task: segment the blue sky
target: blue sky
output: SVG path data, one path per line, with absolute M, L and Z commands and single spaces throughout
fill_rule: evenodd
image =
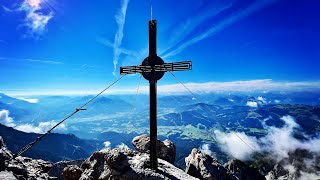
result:
M 223 1 L 205 0 L 172 1 L 168 0 L 152 0 L 152 17 L 158 21 L 158 54 L 167 62 L 175 61 L 192 60 L 193 64 L 193 71 L 175 73 L 181 80 L 196 89 L 215 89 L 211 86 L 218 86 L 223 89 L 224 85 L 237 84 L 247 85 L 247 90 L 251 86 L 260 86 L 281 88 L 284 82 L 291 88 L 311 88 L 318 87 L 320 78 L 320 20 L 320 2 L 315 0 L 305 1 L 245 1 L 227 0 Z M 97 92 L 119 77 L 119 67 L 123 65 L 138 65 L 148 54 L 148 20 L 150 20 L 150 0 L 132 0 L 111 1 L 107 0 L 92 1 L 86 0 L 70 0 L 66 1 L 50 0 L 6 0 L 0 2 L 0 71 L 2 75 L 0 79 L 0 91 L 11 94 L 32 94 L 84 92 Z M 139 75 L 126 77 L 113 88 L 115 92 L 125 89 L 129 91 L 133 89 L 138 85 Z M 178 82 L 168 73 L 159 82 L 160 86 L 175 89 L 173 85 Z M 143 80 L 142 85 L 147 86 L 147 81 Z

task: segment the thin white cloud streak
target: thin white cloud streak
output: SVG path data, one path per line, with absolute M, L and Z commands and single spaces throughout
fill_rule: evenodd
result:
M 53 12 L 51 11 L 47 14 L 45 15 L 40 11 L 44 8 L 42 7 L 45 2 L 45 0 L 25 0 L 21 5 L 19 9 L 17 10 L 21 11 L 25 11 L 26 15 L 24 26 L 28 28 L 26 36 L 38 37 L 44 33 L 46 29 L 46 27 L 49 21 L 53 16 Z
M 161 54 L 161 55 L 167 51 L 175 46 L 183 40 L 196 28 L 202 23 L 209 18 L 212 17 L 229 8 L 233 5 L 234 1 L 232 0 L 228 2 L 218 2 L 213 4 L 215 5 L 207 9 L 210 9 L 206 11 L 199 11 L 200 14 L 196 15 L 194 15 L 190 18 L 189 18 L 185 21 L 178 23 L 180 24 L 175 25 L 177 28 L 174 29 L 170 39 L 167 47 Z
M 259 1 L 255 2 L 251 5 L 245 9 L 239 11 L 233 14 L 214 26 L 198 36 L 197 36 L 186 42 L 174 50 L 164 55 L 163 58 L 167 58 L 175 55 L 181 52 L 185 49 L 194 44 L 202 40 L 212 36 L 229 26 L 238 21 L 244 18 L 262 8 L 274 2 L 274 0 L 262 0 L 264 1 Z
M 50 64 L 54 64 L 56 65 L 61 64 L 65 64 L 63 62 L 55 61 L 47 60 L 43 60 L 29 59 L 23 59 L 30 62 L 36 62 Z
M 137 52 L 133 51 L 120 47 L 118 47 L 118 51 L 119 50 L 121 54 L 123 54 L 131 56 L 137 56 L 138 54 Z M 110 47 L 114 49 L 115 48 L 114 44 L 109 41 L 110 40 L 108 40 L 100 37 L 96 39 L 97 41 L 98 42 L 108 47 Z
M 9 13 L 13 12 L 13 10 L 5 6 L 2 6 L 2 7 L 5 12 L 9 12 Z
M 270 79 L 263 79 L 261 80 L 235 81 L 227 82 L 217 82 L 195 83 L 185 83 L 185 86 L 195 93 L 218 93 L 241 92 L 247 92 L 280 91 L 288 92 L 311 91 L 320 91 L 320 81 L 311 81 L 289 82 L 281 82 L 273 81 Z M 24 89 L 5 89 L 2 91 L 12 95 L 18 96 L 39 95 L 79 95 L 96 94 L 97 90 L 93 88 L 89 89 L 83 89 L 79 90 L 75 89 L 65 90 L 52 89 L 44 92 L 40 90 L 34 89 L 30 90 Z M 183 94 L 189 92 L 180 84 L 173 84 L 169 85 L 162 85 L 158 86 L 158 93 L 167 94 Z M 116 89 L 111 89 L 104 94 L 132 94 L 136 93 L 136 88 L 118 88 Z M 149 86 L 140 86 L 139 93 L 145 94 L 149 93 Z
M 121 5 L 121 7 L 119 11 L 115 16 L 116 22 L 118 26 L 117 33 L 116 31 L 113 47 L 113 54 L 114 54 L 113 58 L 114 70 L 112 73 L 115 77 L 115 73 L 119 59 L 120 53 L 121 55 L 121 50 L 120 48 L 124 34 L 123 35 L 123 31 L 125 23 L 126 13 L 129 1 L 130 0 L 122 0 Z

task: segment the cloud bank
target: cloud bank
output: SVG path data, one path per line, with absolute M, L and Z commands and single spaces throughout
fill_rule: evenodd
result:
M 13 123 L 13 118 L 11 117 L 9 117 L 10 112 L 8 110 L 4 110 L 4 109 L 0 111 L 0 123 L 9 127 L 12 127 L 16 125 Z
M 259 138 L 248 136 L 244 133 L 234 132 L 226 133 L 215 130 L 217 140 L 221 148 L 231 156 L 238 159 L 243 160 L 249 160 L 257 157 L 251 157 L 257 152 L 263 155 L 269 155 L 269 159 L 270 158 L 278 163 L 282 162 L 286 159 L 296 151 L 300 149 L 304 149 L 313 155 L 320 156 L 320 136 L 312 138 L 309 138 L 309 140 L 299 140 L 294 137 L 294 129 L 300 128 L 292 116 L 284 116 L 280 119 L 286 123 L 282 128 L 272 127 L 266 127 L 268 133 L 266 136 Z M 319 177 L 320 173 L 313 169 L 317 166 L 315 158 L 305 158 L 304 156 L 301 163 L 311 172 L 305 172 L 300 170 L 299 163 L 297 164 L 284 161 L 285 163 L 284 168 L 290 172 L 288 173 L 295 173 L 298 171 L 302 174 L 301 178 L 311 177 L 315 175 Z M 250 147 L 243 143 L 235 134 L 235 133 L 243 139 Z M 300 158 L 295 156 L 293 154 L 294 158 Z
M 41 122 L 36 126 L 35 126 L 32 124 L 24 124 L 16 125 L 14 122 L 13 118 L 9 116 L 10 112 L 8 110 L 4 110 L 4 109 L 0 111 L 0 123 L 6 126 L 11 127 L 12 127 L 17 130 L 29 133 L 33 132 L 34 133 L 38 133 L 42 134 L 46 132 L 50 129 L 58 123 L 54 121 L 43 122 Z M 62 123 L 55 129 L 61 130 L 65 130 L 67 129 L 66 125 Z
M 47 122 L 41 122 L 36 126 L 35 126 L 31 124 L 23 124 L 13 127 L 17 130 L 29 133 L 34 132 L 32 133 L 37 133 L 41 134 L 45 133 L 49 130 L 58 123 L 54 121 L 49 121 Z M 65 130 L 67 129 L 65 124 L 61 124 L 55 129 L 60 130 Z
M 310 81 L 290 82 L 286 82 L 274 81 L 270 79 L 262 79 L 260 80 L 234 81 L 226 82 L 217 82 L 195 83 L 185 83 L 184 85 L 192 91 L 192 92 L 201 94 L 202 93 L 224 93 L 241 92 L 245 93 L 256 92 L 270 92 L 274 91 L 289 92 L 319 91 L 320 91 L 320 81 Z M 79 95 L 96 94 L 97 90 L 92 88 L 92 89 L 63 90 L 59 90 L 51 89 L 45 92 L 35 89 L 31 90 L 23 89 L 17 89 L 3 90 L 3 92 L 13 95 L 17 96 L 38 95 Z M 181 94 L 190 93 L 180 84 L 172 84 L 168 85 L 158 85 L 158 93 L 167 94 Z M 135 94 L 137 89 L 130 87 L 128 88 L 120 88 L 116 89 L 112 88 L 104 94 Z M 145 94 L 149 93 L 149 86 L 140 86 L 139 93 L 143 93 Z

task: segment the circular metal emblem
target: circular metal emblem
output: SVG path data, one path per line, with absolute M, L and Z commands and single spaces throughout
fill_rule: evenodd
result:
M 165 72 L 157 71 L 154 70 L 155 65 L 160 65 L 164 64 L 164 61 L 158 56 L 153 57 L 149 56 L 150 57 L 145 58 L 142 63 L 141 65 L 146 66 L 151 66 L 152 71 L 150 72 L 146 72 L 142 73 L 143 77 L 147 80 L 156 80 L 156 81 L 162 78 Z

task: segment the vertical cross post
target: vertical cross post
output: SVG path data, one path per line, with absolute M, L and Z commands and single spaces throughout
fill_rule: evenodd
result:
M 150 164 L 152 169 L 157 169 L 158 165 L 157 156 L 157 149 L 156 151 L 157 143 L 157 92 L 156 94 L 157 88 L 157 80 L 155 76 L 154 66 L 153 65 L 151 74 L 152 78 L 149 80 L 150 96 Z M 154 65 L 154 63 L 150 61 L 155 61 L 156 56 L 157 58 L 156 47 L 156 20 L 150 20 L 149 23 L 149 63 Z
M 191 61 L 176 62 L 170 63 L 165 63 L 157 54 L 156 46 L 157 30 L 157 24 L 156 20 L 149 20 L 149 56 L 142 61 L 141 65 L 135 66 L 126 66 L 120 67 L 120 74 L 130 74 L 141 73 L 144 78 L 149 81 L 150 103 L 150 164 L 151 168 L 156 170 L 158 168 L 157 149 L 157 81 L 161 79 L 166 72 L 170 71 L 183 71 L 192 69 L 192 65 Z

